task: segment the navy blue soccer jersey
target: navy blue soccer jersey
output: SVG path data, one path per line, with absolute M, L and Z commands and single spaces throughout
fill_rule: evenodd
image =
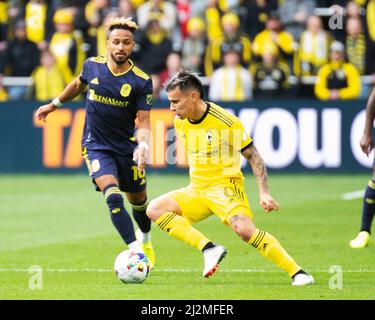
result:
M 79 80 L 89 86 L 86 99 L 86 116 L 84 130 L 82 140 L 82 145 L 88 149 L 97 150 L 111 150 L 117 153 L 125 155 L 132 154 L 137 144 L 134 137 L 135 125 L 135 121 L 138 110 L 150 111 L 152 102 L 152 84 L 151 77 L 135 66 L 133 62 L 129 60 L 131 67 L 129 70 L 121 74 L 113 74 L 107 64 L 107 58 L 103 57 L 94 57 L 86 60 Z

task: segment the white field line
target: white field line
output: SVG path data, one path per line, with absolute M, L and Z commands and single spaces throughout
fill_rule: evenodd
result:
M 362 198 L 364 194 L 364 190 L 359 190 L 357 191 L 351 192 L 342 194 L 341 199 L 345 201 L 349 201 L 351 200 L 358 199 Z
M 44 269 L 42 267 L 41 271 L 45 272 L 58 273 L 72 273 L 77 272 L 100 273 L 107 273 L 114 271 L 111 269 L 92 269 L 88 268 L 76 269 L 52 269 L 48 268 Z M 250 269 L 220 269 L 219 272 L 232 273 L 268 273 L 281 272 L 280 270 Z M 159 273 L 182 273 L 201 272 L 201 269 L 156 269 L 152 272 Z M 27 273 L 30 272 L 32 273 L 38 270 L 35 269 L 0 268 L 0 272 L 8 273 L 13 272 L 18 272 L 22 273 L 25 272 Z M 347 270 L 343 269 L 343 272 L 352 273 L 375 273 L 375 269 L 349 269 Z M 308 272 L 315 273 L 324 273 L 329 272 L 329 268 L 325 269 L 309 269 Z

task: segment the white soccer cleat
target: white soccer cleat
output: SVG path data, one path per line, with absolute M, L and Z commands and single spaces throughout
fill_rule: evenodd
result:
M 212 248 L 208 249 L 203 252 L 205 266 L 204 267 L 203 276 L 207 278 L 208 278 L 214 274 L 217 269 L 219 264 L 224 257 L 226 256 L 227 252 L 225 248 L 223 246 L 219 245 Z
M 294 286 L 301 286 L 314 284 L 314 279 L 311 275 L 303 273 L 299 273 L 294 276 L 292 284 Z

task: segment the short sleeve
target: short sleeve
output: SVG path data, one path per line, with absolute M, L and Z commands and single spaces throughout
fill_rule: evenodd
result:
M 83 67 L 81 73 L 79 76 L 80 81 L 85 84 L 88 84 L 89 74 L 88 76 L 89 70 L 89 59 L 88 59 L 84 62 Z
M 151 109 L 153 96 L 153 91 L 152 82 L 151 78 L 149 78 L 144 86 L 139 93 L 136 99 L 136 102 L 137 110 L 141 110 L 148 111 Z
M 242 152 L 244 150 L 252 144 L 253 142 L 251 138 L 247 133 L 244 128 L 241 121 L 237 118 L 236 119 L 231 128 L 230 141 L 230 145 L 231 145 L 237 150 Z

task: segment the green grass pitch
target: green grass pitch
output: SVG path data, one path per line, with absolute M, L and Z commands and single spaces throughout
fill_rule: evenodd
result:
M 89 178 L 84 175 L 0 175 L 0 299 L 143 299 L 147 300 L 168 299 L 247 299 L 375 299 L 375 248 L 374 244 L 363 250 L 355 251 L 348 246 L 349 240 L 357 233 L 360 221 L 361 199 L 346 201 L 341 199 L 342 194 L 363 189 L 368 179 L 365 175 L 350 176 L 332 175 L 271 175 L 269 180 L 271 192 L 281 205 L 280 212 L 267 214 L 262 211 L 259 205 L 255 182 L 252 176 L 246 176 L 246 187 L 255 217 L 255 225 L 275 235 L 296 261 L 315 277 L 316 284 L 308 287 L 292 287 L 288 276 L 259 254 L 256 250 L 242 242 L 229 228 L 221 224 L 215 216 L 195 225 L 215 242 L 225 245 L 229 253 L 211 279 L 202 278 L 203 258 L 199 252 L 185 244 L 170 237 L 153 226 L 153 241 L 157 257 L 156 267 L 143 284 L 127 285 L 120 282 L 112 272 L 114 259 L 125 247 L 111 223 L 105 203 L 100 193 L 94 192 Z M 169 175 L 153 174 L 148 177 L 149 198 L 153 198 L 167 191 L 184 186 L 188 183 L 187 175 Z M 42 287 L 32 289 L 34 273 L 29 273 L 29 268 L 34 265 L 40 266 L 42 270 Z M 338 267 L 343 273 L 336 273 Z

